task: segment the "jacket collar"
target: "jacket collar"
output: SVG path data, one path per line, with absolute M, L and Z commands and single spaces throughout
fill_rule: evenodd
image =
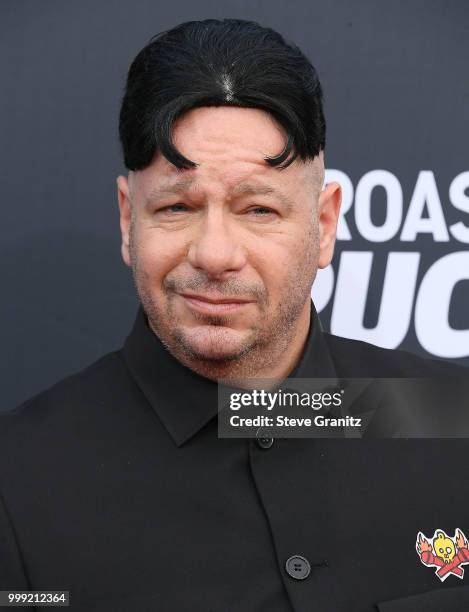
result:
M 136 383 L 167 430 L 177 446 L 181 446 L 203 428 L 218 413 L 218 387 L 217 383 L 198 374 L 178 361 L 169 351 L 149 326 L 145 312 L 140 304 L 133 327 L 124 344 L 121 353 Z M 337 376 L 331 356 L 323 334 L 322 325 L 311 300 L 311 313 L 309 330 L 304 350 L 298 364 L 288 377 L 307 378 L 333 378 Z

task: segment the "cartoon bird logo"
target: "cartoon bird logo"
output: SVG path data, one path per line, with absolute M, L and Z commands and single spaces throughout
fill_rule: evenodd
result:
M 467 539 L 461 530 L 457 528 L 454 535 L 454 538 L 450 538 L 444 531 L 440 530 L 435 531 L 433 538 L 426 538 L 420 531 L 417 535 L 416 549 L 421 561 L 425 566 L 436 567 L 437 569 L 435 573 L 441 581 L 444 581 L 448 576 L 452 574 L 462 579 L 464 575 L 464 570 L 461 566 L 469 563 L 469 547 Z

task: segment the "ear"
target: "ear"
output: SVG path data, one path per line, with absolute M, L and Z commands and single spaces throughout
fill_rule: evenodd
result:
M 120 226 L 122 239 L 121 248 L 122 257 L 127 266 L 131 266 L 129 247 L 129 238 L 131 219 L 131 204 L 130 200 L 128 179 L 123 176 L 118 176 L 116 180 L 117 188 L 118 201 L 120 213 Z
M 319 239 L 319 268 L 324 268 L 331 263 L 333 254 L 342 195 L 341 188 L 339 184 L 335 182 L 331 182 L 324 187 L 319 196 L 318 207 Z

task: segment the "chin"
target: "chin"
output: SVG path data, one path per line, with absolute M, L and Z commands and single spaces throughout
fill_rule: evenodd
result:
M 245 333 L 225 327 L 203 326 L 202 328 L 194 329 L 178 334 L 180 344 L 197 359 L 222 361 L 235 359 L 247 352 L 252 344 L 248 340 Z

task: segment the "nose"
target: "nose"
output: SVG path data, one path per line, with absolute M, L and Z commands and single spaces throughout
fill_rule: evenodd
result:
M 189 247 L 188 254 L 188 260 L 193 267 L 202 270 L 211 277 L 219 277 L 228 272 L 239 271 L 245 264 L 246 259 L 245 251 L 234 226 L 230 223 L 226 213 L 221 209 L 208 211 L 198 227 Z

